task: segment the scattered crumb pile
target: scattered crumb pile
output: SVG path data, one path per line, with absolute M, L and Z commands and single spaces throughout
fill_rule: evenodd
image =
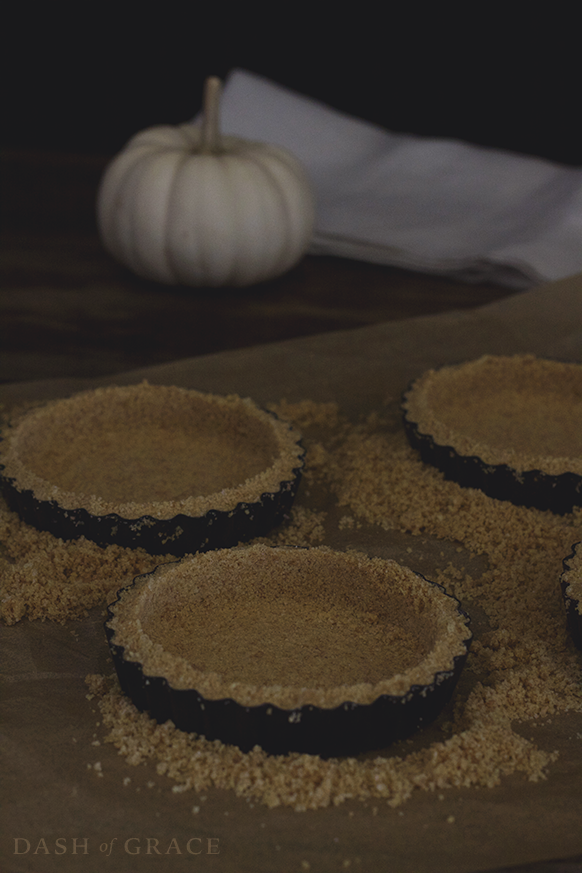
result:
M 325 761 L 316 756 L 293 754 L 286 756 L 269 756 L 257 747 L 249 753 L 242 753 L 238 748 L 178 731 L 170 721 L 160 726 L 145 714 L 141 713 L 116 689 L 107 691 L 103 676 L 88 676 L 87 681 L 90 692 L 98 696 L 103 726 L 109 730 L 106 741 L 114 743 L 129 764 L 136 766 L 147 760 L 155 761 L 157 773 L 175 780 L 177 792 L 191 789 L 200 792 L 212 787 L 232 790 L 239 796 L 255 800 L 271 808 L 283 805 L 302 811 L 341 804 L 348 799 L 384 799 L 391 808 L 403 804 L 417 788 L 429 791 L 443 788 L 497 785 L 502 776 L 518 771 L 526 773 L 532 781 L 543 777 L 544 770 L 554 757 L 537 749 L 532 743 L 507 729 L 504 724 L 482 723 L 470 730 L 461 731 L 450 739 L 404 757 L 365 759 L 350 758 Z
M 555 757 L 553 750 L 542 750 L 519 733 L 520 723 L 533 719 L 547 719 L 567 710 L 582 711 L 581 660 L 568 636 L 558 581 L 563 559 L 582 536 L 582 511 L 562 517 L 493 500 L 475 490 L 463 489 L 423 464 L 408 446 L 392 412 L 383 421 L 376 415 L 358 427 L 345 422 L 335 405 L 306 403 L 278 405 L 276 412 L 297 424 L 304 432 L 308 458 L 305 480 L 290 522 L 264 542 L 310 545 L 326 541 L 331 522 L 320 506 L 311 505 L 309 494 L 323 491 L 341 507 L 337 528 L 348 532 L 367 526 L 455 542 L 484 560 L 485 570 L 471 577 L 459 560 L 438 568 L 432 576 L 460 599 L 470 613 L 472 603 L 486 615 L 490 626 L 476 636 L 458 693 L 451 723 L 442 726 L 443 739 L 407 754 L 401 746 L 384 756 L 324 761 L 307 755 L 268 756 L 259 749 L 244 755 L 240 750 L 178 731 L 171 723 L 159 725 L 140 712 L 102 677 L 87 677 L 91 692 L 98 696 L 107 738 L 133 766 L 148 760 L 176 782 L 175 791 L 223 787 L 272 807 L 284 805 L 303 810 L 341 804 L 345 799 L 382 799 L 393 808 L 405 802 L 415 790 L 497 785 L 502 777 L 518 771 L 533 781 L 542 779 Z M 1 519 L 8 558 L 3 561 L 5 619 L 50 617 L 60 621 L 80 615 L 88 607 L 100 601 L 125 578 L 147 570 L 154 559 L 111 547 L 103 550 L 85 543 L 63 544 L 29 530 L 5 512 Z
M 84 538 L 66 542 L 26 525 L 0 501 L 0 618 L 9 626 L 23 619 L 49 619 L 58 623 L 81 618 L 94 606 L 113 601 L 117 590 L 127 584 L 137 575 L 151 571 L 158 564 L 175 558 L 168 556 L 155 558 L 144 551 L 127 549 L 114 545 L 102 548 Z

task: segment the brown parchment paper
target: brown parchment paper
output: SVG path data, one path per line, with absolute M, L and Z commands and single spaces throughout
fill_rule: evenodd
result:
M 435 794 L 419 792 L 396 810 L 379 803 L 374 816 L 370 805 L 349 801 L 339 807 L 299 813 L 287 808 L 267 809 L 220 790 L 208 790 L 196 816 L 191 810 L 198 800 L 193 792 L 173 793 L 171 781 L 157 775 L 153 764 L 130 767 L 111 744 L 91 745 L 103 739 L 95 700 L 88 699 L 83 679 L 89 673 L 112 673 L 99 608 L 82 621 L 62 625 L 26 621 L 2 629 L 2 831 L 0 870 L 5 871 L 160 871 L 201 870 L 270 873 L 289 871 L 393 871 L 401 873 L 481 871 L 582 855 L 582 715 L 573 712 L 527 729 L 542 749 L 560 751 L 546 781 L 531 783 L 519 775 L 505 779 L 497 788 L 448 790 L 441 801 Z M 24 400 L 58 397 L 96 384 L 129 383 L 144 379 L 222 393 L 237 392 L 261 402 L 334 399 L 354 419 L 397 399 L 408 382 L 426 368 L 490 353 L 528 352 L 582 362 L 582 275 L 513 296 L 481 309 L 413 319 L 186 360 L 98 380 L 56 380 L 0 386 L 0 401 L 8 408 Z M 343 549 L 350 544 L 380 555 L 395 557 L 428 574 L 435 554 L 450 544 L 425 542 L 421 555 L 406 552 L 413 539 L 365 526 L 359 531 L 338 531 L 337 516 L 326 542 Z M 413 742 L 423 745 L 433 739 L 430 728 Z M 158 852 L 147 852 L 148 839 L 157 839 Z M 87 767 L 100 760 L 103 776 Z M 329 505 L 330 519 L 338 511 Z

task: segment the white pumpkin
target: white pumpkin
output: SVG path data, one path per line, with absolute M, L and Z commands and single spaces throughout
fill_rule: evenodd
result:
M 282 148 L 220 134 L 218 127 L 218 104 L 221 82 L 213 76 L 206 81 L 203 125 L 156 126 L 136 134 L 106 168 L 98 193 L 97 218 L 103 245 L 115 258 L 142 277 L 165 283 L 195 286 L 248 285 L 280 275 L 293 266 L 308 249 L 314 221 L 314 200 L 308 178 L 298 161 Z

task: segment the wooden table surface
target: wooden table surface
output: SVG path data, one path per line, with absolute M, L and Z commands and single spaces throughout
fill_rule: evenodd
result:
M 394 268 L 331 257 L 307 257 L 288 274 L 271 281 L 244 289 L 195 289 L 160 285 L 140 279 L 115 262 L 102 249 L 95 226 L 94 207 L 97 186 L 108 156 L 13 151 L 3 154 L 3 182 L 2 289 L 0 293 L 0 381 L 5 382 L 74 375 L 90 377 L 109 374 L 158 363 L 295 337 L 486 304 L 515 292 L 489 284 L 474 285 Z

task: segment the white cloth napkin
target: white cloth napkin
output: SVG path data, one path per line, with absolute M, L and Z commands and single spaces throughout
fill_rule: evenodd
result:
M 283 146 L 296 155 L 310 175 L 317 199 L 317 218 L 311 253 L 331 254 L 454 277 L 470 282 L 487 281 L 519 289 L 582 271 L 582 169 L 559 165 L 545 160 L 467 144 L 460 141 L 396 133 L 345 115 L 316 101 L 286 89 L 254 73 L 235 69 L 226 80 L 222 99 L 221 122 L 222 132 Z

